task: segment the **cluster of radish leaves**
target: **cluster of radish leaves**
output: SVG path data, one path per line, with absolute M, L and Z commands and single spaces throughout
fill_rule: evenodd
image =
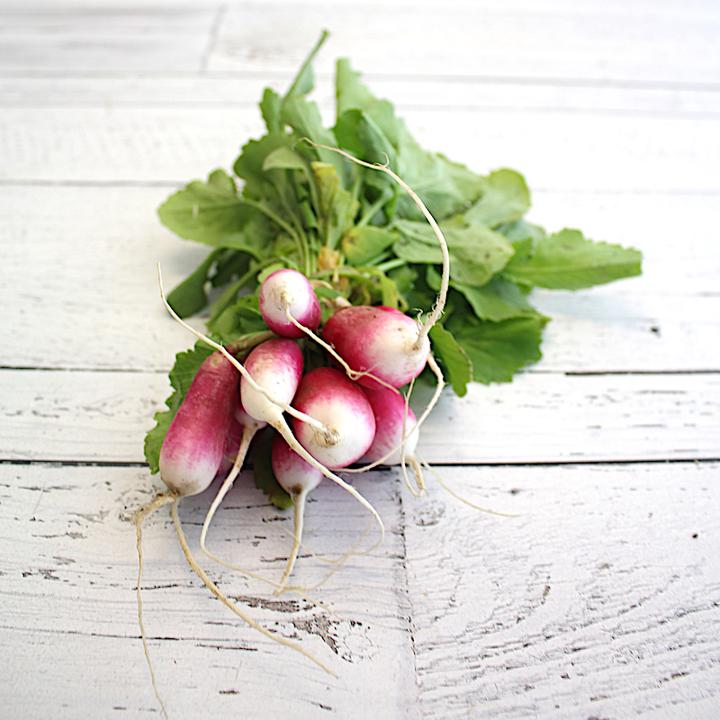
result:
M 180 237 L 212 246 L 212 252 L 167 298 L 181 318 L 208 309 L 208 332 L 223 344 L 251 345 L 267 336 L 254 293 L 262 279 L 279 267 L 293 267 L 318 282 L 317 295 L 342 296 L 354 304 L 384 304 L 413 314 L 430 309 L 440 282 L 441 255 L 434 234 L 413 203 L 387 175 L 347 163 L 341 156 L 317 145 L 339 147 L 366 161 L 387 164 L 415 190 L 442 227 L 450 251 L 450 291 L 443 319 L 430 332 L 433 349 L 456 395 L 465 395 L 468 382 L 503 382 L 540 357 L 541 332 L 548 319 L 532 307 L 528 296 L 533 287 L 576 290 L 640 274 L 642 254 L 634 249 L 587 239 L 579 230 L 565 229 L 553 234 L 523 219 L 531 204 L 525 179 L 515 170 L 501 169 L 482 176 L 438 153 L 420 148 L 389 101 L 375 98 L 346 60 L 338 60 L 336 74 L 336 115 L 334 127 L 325 128 L 317 104 L 307 97 L 314 87 L 312 61 L 328 35 L 323 33 L 283 97 L 268 87 L 259 103 L 267 134 L 244 145 L 230 175 L 221 168 L 210 173 L 207 181 L 192 181 L 158 208 L 161 221 Z M 177 356 L 170 378 L 174 391 L 146 439 L 145 454 L 152 471 L 157 472 L 160 447 L 168 427 L 197 369 L 212 350 L 200 344 Z M 267 443 L 259 440 L 254 457 L 256 484 L 281 508 L 293 502 L 274 480 L 269 465 Z

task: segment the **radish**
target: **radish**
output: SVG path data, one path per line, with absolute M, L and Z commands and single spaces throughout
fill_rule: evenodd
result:
M 321 311 L 319 302 L 308 279 L 298 271 L 291 269 L 281 269 L 275 271 L 266 277 L 259 290 L 259 306 L 262 317 L 269 329 L 283 337 L 300 339 L 307 330 L 314 330 L 320 325 Z
M 419 375 L 425 367 L 430 350 L 428 335 L 420 334 L 417 322 L 397 309 L 383 306 L 351 306 L 337 311 L 326 323 L 323 330 L 323 336 L 349 365 L 358 371 L 370 373 L 393 387 L 401 387 Z M 359 377 L 358 382 L 365 386 L 378 385 L 370 377 Z
M 307 494 L 316 488 L 321 481 L 323 476 L 321 472 L 309 464 L 290 448 L 279 434 L 273 439 L 271 455 L 273 472 L 279 484 L 291 495 L 294 505 L 294 539 L 293 546 L 280 582 L 280 587 L 276 590 L 277 594 L 283 589 L 293 569 L 298 554 L 302 539 L 305 503 Z
M 384 381 L 365 371 L 357 371 L 350 367 L 337 352 L 313 331 L 319 326 L 321 318 L 320 304 L 308 279 L 298 271 L 290 269 L 281 269 L 270 274 L 263 282 L 259 291 L 259 305 L 262 316 L 267 326 L 279 335 L 289 338 L 299 338 L 306 334 L 333 356 L 341 365 L 352 380 L 368 375 L 379 383 L 385 385 Z
M 273 339 L 258 345 L 249 355 L 246 361 L 247 370 L 255 380 L 253 385 L 243 376 L 241 383 L 241 401 L 246 412 L 255 419 L 264 421 L 276 429 L 287 443 L 303 460 L 347 491 L 373 515 L 380 529 L 378 544 L 384 539 L 384 524 L 374 507 L 354 488 L 326 467 L 322 459 L 331 450 L 332 457 L 341 461 L 333 467 L 340 467 L 346 456 L 350 457 L 348 464 L 362 455 L 372 441 L 374 430 L 374 419 L 368 403 L 363 397 L 366 407 L 365 420 L 367 424 L 372 423 L 372 431 L 366 445 L 359 446 L 344 423 L 341 429 L 324 423 L 295 407 L 293 415 L 296 421 L 303 421 L 299 426 L 305 434 L 311 430 L 318 438 L 317 445 L 322 444 L 327 452 L 317 458 L 298 441 L 284 418 L 281 406 L 269 402 L 265 394 L 255 389 L 256 385 L 272 388 L 272 393 L 282 405 L 288 406 L 301 382 L 302 366 L 302 354 L 295 341 L 284 339 Z M 352 385 L 340 372 L 324 368 L 335 373 L 345 382 Z M 315 370 L 303 378 L 303 385 L 310 376 L 320 370 Z M 356 399 L 352 404 L 351 412 L 357 405 Z
M 303 377 L 294 400 L 296 408 L 320 420 L 331 432 L 330 436 L 299 420 L 293 420 L 293 428 L 300 443 L 312 456 L 328 467 L 334 469 L 347 467 L 364 455 L 372 444 L 375 434 L 375 419 L 370 404 L 359 386 L 346 378 L 344 374 L 332 368 L 325 367 L 315 369 Z

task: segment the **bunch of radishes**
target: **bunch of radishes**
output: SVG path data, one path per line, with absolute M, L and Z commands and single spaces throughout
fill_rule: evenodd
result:
M 265 324 L 277 336 L 254 346 L 242 364 L 231 352 L 201 335 L 218 350 L 202 364 L 163 442 L 159 463 L 161 478 L 176 497 L 202 493 L 222 470 L 229 443 L 236 449 L 234 462 L 209 510 L 201 534 L 201 547 L 206 551 L 205 540 L 214 513 L 239 472 L 254 434 L 267 425 L 278 431 L 272 445 L 272 468 L 277 481 L 293 500 L 295 507 L 295 541 L 277 591 L 281 591 L 292 570 L 300 547 L 305 497 L 326 477 L 347 490 L 372 513 L 383 535 L 383 521 L 367 500 L 334 472 L 364 459 L 373 466 L 382 462 L 409 462 L 415 469 L 419 484 L 422 476 L 414 453 L 418 436 L 418 421 L 399 388 L 413 381 L 429 362 L 442 378 L 431 356 L 426 327 L 394 308 L 362 306 L 339 306 L 321 329 L 321 306 L 309 280 L 295 269 L 282 269 L 269 274 L 259 289 L 259 307 Z M 297 341 L 305 337 L 328 350 L 327 361 L 340 367 L 318 367 L 304 374 L 303 354 Z

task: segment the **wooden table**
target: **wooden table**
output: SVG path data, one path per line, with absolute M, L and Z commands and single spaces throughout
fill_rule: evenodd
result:
M 1 655 L 0 715 L 9 718 L 104 718 L 158 716 L 137 632 L 134 590 L 136 563 L 130 514 L 159 488 L 143 463 L 142 438 L 167 392 L 166 368 L 190 339 L 162 313 L 153 268 L 161 259 L 170 285 L 192 268 L 204 251 L 171 236 L 156 220 L 155 208 L 174 188 L 216 166 L 229 166 L 239 145 L 261 129 L 256 103 L 264 85 L 283 88 L 322 26 L 334 34 L 317 65 L 322 106 L 330 110 L 332 59 L 349 55 L 377 93 L 393 99 L 422 142 L 483 171 L 504 165 L 521 169 L 535 192 L 531 218 L 551 228 L 582 227 L 591 237 L 638 246 L 645 254 L 644 277 L 584 293 L 536 292 L 537 305 L 551 316 L 542 361 L 510 385 L 476 386 L 462 401 L 446 396 L 423 436 L 422 453 L 459 493 L 520 518 L 502 519 L 475 512 L 433 485 L 422 501 L 405 494 L 395 468 L 356 480 L 381 513 L 389 531 L 382 550 L 353 561 L 316 593 L 332 612 L 294 597 L 274 598 L 262 587 L 212 565 L 213 578 L 270 629 L 317 654 L 336 669 L 337 680 L 242 625 L 203 589 L 185 564 L 165 511 L 147 525 L 146 621 L 159 684 L 172 718 L 231 717 L 260 718 L 715 718 L 720 716 L 720 245 L 720 9 L 712 2 L 467 1 L 374 3 L 278 0 L 229 4 L 113 1 L 51 4 L 34 0 L 0 7 L 0 209 L 2 340 L 0 379 Z M 268 506 L 245 475 L 219 514 L 211 543 L 226 556 L 275 578 L 289 549 L 290 517 Z M 344 550 L 367 525 L 364 511 L 336 487 L 322 487 L 308 508 L 307 545 L 317 553 Z M 180 512 L 194 546 L 210 495 L 185 501 Z M 328 566 L 305 553 L 297 577 L 312 583 Z

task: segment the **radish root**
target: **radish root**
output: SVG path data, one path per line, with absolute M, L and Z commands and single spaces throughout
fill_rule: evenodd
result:
M 205 552 L 205 547 L 206 537 L 214 516 L 217 510 L 228 491 L 232 488 L 235 480 L 241 469 L 253 438 L 260 428 L 260 424 L 256 422 L 252 422 L 243 426 L 240 445 L 233 465 L 229 473 L 215 497 L 208 511 L 203 524 L 200 537 L 200 543 L 202 551 Z
M 277 636 L 255 621 L 246 613 L 239 608 L 221 591 L 195 559 L 190 549 L 178 515 L 178 506 L 180 498 L 176 498 L 171 507 L 171 512 L 176 531 L 182 550 L 189 565 L 203 583 L 214 596 L 247 624 L 255 630 L 274 642 L 289 648 L 299 653 L 314 663 L 328 674 L 337 678 L 337 676 L 330 668 L 317 658 L 299 645 L 282 637 Z
M 280 586 L 275 590 L 274 594 L 278 595 L 282 593 L 293 570 L 300 548 L 304 524 L 304 512 L 308 491 L 303 489 L 300 493 L 293 494 L 294 512 L 294 535 L 292 548 L 279 584 Z
M 161 709 L 162 716 L 167 720 L 168 716 L 165 705 L 160 695 L 153 666 L 149 652 L 143 618 L 143 607 L 141 587 L 143 567 L 142 534 L 142 525 L 146 518 L 168 503 L 174 502 L 175 494 L 161 493 L 155 497 L 152 501 L 135 512 L 134 523 L 136 531 L 136 545 L 138 561 L 138 569 L 136 587 L 137 609 L 138 623 L 145 657 L 148 667 L 154 693 Z
M 474 503 L 461 495 L 447 485 L 440 475 L 428 462 L 421 461 L 423 466 L 430 472 L 441 487 L 449 494 L 456 499 L 468 506 L 476 510 L 499 517 L 513 518 L 521 516 L 516 513 L 510 513 L 499 511 Z
M 371 552 L 383 542 L 385 533 L 384 525 L 379 514 L 372 504 L 363 497 L 356 489 L 330 470 L 317 460 L 298 442 L 282 415 L 273 425 L 293 451 L 309 464 L 349 493 L 366 509 L 371 513 L 378 525 L 380 532 L 380 536 L 376 543 L 366 552 Z

